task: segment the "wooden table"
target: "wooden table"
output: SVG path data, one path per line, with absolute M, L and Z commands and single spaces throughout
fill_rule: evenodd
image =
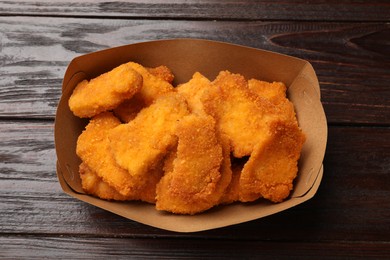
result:
M 295 0 L 257 1 L 253 0 L 237 1 L 194 1 L 163 0 L 151 1 L 79 1 L 69 0 L 11 1 L 0 1 L 0 258 L 10 259 L 33 258 L 119 258 L 123 257 L 152 258 L 220 258 L 307 259 L 336 258 L 390 259 L 390 4 L 388 0 L 364 1 L 345 0 L 308 2 Z M 319 78 L 329 130 L 327 150 L 324 161 L 324 177 L 318 192 L 314 198 L 303 204 L 280 213 L 243 224 L 198 233 L 176 233 L 162 230 L 134 222 L 74 199 L 63 193 L 57 179 L 53 132 L 54 118 L 61 91 L 61 84 L 66 67 L 73 58 L 82 54 L 116 46 L 145 41 L 179 37 L 203 38 L 239 44 L 278 52 L 302 58 L 311 62 Z

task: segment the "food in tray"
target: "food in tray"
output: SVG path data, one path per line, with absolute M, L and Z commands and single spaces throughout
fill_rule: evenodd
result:
M 84 80 L 78 84 L 69 100 L 69 104 L 70 108 L 76 116 L 84 118 L 92 117 L 102 112 L 113 109 L 125 100 L 130 99 L 133 95 L 141 90 L 143 79 L 141 75 L 128 64 L 123 64 L 89 81 Z
M 208 209 L 218 204 L 231 180 L 230 164 L 225 168 L 225 160 L 229 160 L 230 153 L 228 143 L 222 142 L 221 138 L 216 130 L 216 122 L 212 116 L 192 114 L 185 117 L 177 123 L 176 131 L 177 141 L 176 155 L 172 163 L 171 170 L 165 172 L 161 180 L 157 185 L 156 208 L 162 210 L 183 214 L 194 214 Z
M 83 189 L 88 194 L 107 200 L 139 200 L 155 204 L 157 210 L 181 214 L 198 214 L 220 204 L 254 201 L 263 198 L 276 203 L 286 199 L 293 188 L 293 183 L 298 171 L 298 162 L 305 137 L 298 124 L 293 105 L 286 97 L 286 86 L 280 82 L 268 82 L 255 79 L 245 79 L 242 75 L 223 70 L 212 81 L 196 71 L 189 81 L 173 87 L 174 74 L 167 66 L 147 68 L 138 63 L 128 62 L 89 81 L 83 81 L 77 85 L 69 100 L 69 107 L 76 116 L 90 118 L 88 125 L 78 138 L 76 152 L 82 162 L 79 170 Z

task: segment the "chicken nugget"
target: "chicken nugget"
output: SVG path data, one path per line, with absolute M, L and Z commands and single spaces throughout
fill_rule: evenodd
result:
M 151 68 L 145 68 L 147 69 L 149 73 L 171 84 L 173 84 L 172 83 L 174 79 L 174 75 L 173 72 L 166 66 L 162 65 L 157 67 Z
M 109 136 L 111 150 L 114 156 L 116 163 L 125 169 L 129 171 L 131 176 L 139 176 L 143 177 L 148 170 L 161 160 L 168 150 L 176 144 L 177 140 L 174 134 L 176 127 L 178 121 L 189 113 L 185 99 L 173 92 L 165 95 L 159 98 L 150 106 L 142 110 L 135 119 L 126 124 L 120 125 L 110 131 Z
M 126 100 L 113 110 L 114 113 L 122 122 L 127 123 L 134 119 L 141 110 L 146 107 L 146 105 L 144 101 L 139 95 L 135 95 L 132 99 Z
M 192 113 L 196 113 L 200 114 L 204 113 L 203 104 L 201 100 L 202 95 L 211 88 L 211 82 L 204 76 L 201 73 L 197 72 L 193 74 L 193 75 L 190 81 L 187 82 L 176 87 L 177 92 L 185 97 L 185 98 Z
M 142 88 L 142 78 L 140 74 L 134 70 L 127 64 L 123 64 L 89 81 L 84 80 L 77 85 L 69 99 L 69 106 L 72 112 L 77 116 L 83 118 L 87 118 L 92 117 L 102 112 L 110 110 L 116 107 L 125 100 L 130 98 Z
M 173 86 L 171 85 L 174 78 L 172 71 L 166 66 L 161 66 L 153 68 L 144 68 L 140 65 L 135 63 L 130 63 L 128 64 L 138 71 L 145 78 L 141 92 L 136 94 L 132 99 L 126 100 L 113 110 L 114 114 L 123 122 L 129 122 L 134 119 L 141 110 L 149 105 L 157 98 L 165 93 L 173 91 Z
M 286 93 L 287 89 L 284 83 L 280 82 L 269 82 L 255 79 L 252 79 L 248 80 L 248 88 L 256 94 L 265 98 L 271 102 L 275 104 L 277 104 L 282 100 L 286 98 Z
M 229 188 L 233 186 L 232 182 L 234 181 L 233 178 L 233 170 L 231 160 L 231 151 L 230 142 L 228 137 L 222 134 L 217 130 L 217 134 L 219 138 L 220 143 L 222 147 L 223 155 L 223 159 L 220 170 L 221 174 L 221 178 L 219 186 L 216 191 L 216 193 L 219 197 L 219 201 L 215 204 L 225 204 L 223 203 L 228 201 L 224 199 L 225 195 L 229 192 Z
M 279 112 L 278 114 L 281 116 L 285 116 L 286 120 L 295 120 L 296 116 L 293 104 L 288 99 L 286 95 L 287 88 L 284 83 L 280 82 L 268 82 L 255 79 L 249 79 L 248 82 L 248 88 L 254 93 L 258 96 L 266 99 L 276 106 Z
M 253 201 L 261 197 L 269 200 L 273 202 L 280 202 L 287 198 L 293 187 L 293 181 L 297 174 L 298 170 L 297 166 L 303 144 L 305 140 L 305 136 L 295 122 L 287 121 L 276 121 L 271 124 L 269 134 L 266 142 L 258 144 L 255 148 L 247 163 L 245 164 L 240 177 L 239 184 L 240 188 L 239 193 L 239 198 L 241 202 Z
M 117 190 L 121 194 L 131 199 L 138 199 L 138 188 L 141 181 L 131 176 L 128 171 L 118 166 L 112 155 L 110 147 L 110 142 L 108 138 L 108 132 L 112 129 L 120 125 L 120 121 L 110 112 L 104 112 L 92 118 L 86 128 L 79 137 L 77 143 L 76 152 L 83 162 L 106 183 Z
M 180 121 L 177 127 L 176 133 L 178 137 L 177 155 L 173 162 L 172 171 L 166 172 L 157 186 L 157 194 L 156 209 L 181 214 L 195 214 L 206 210 L 216 205 L 219 201 L 230 181 L 231 176 L 222 176 L 221 170 L 223 159 L 223 149 L 218 139 L 215 128 L 215 120 L 210 116 L 199 116 L 191 114 Z
M 102 199 L 111 200 L 115 200 L 124 201 L 129 199 L 129 198 L 121 194 L 112 187 L 110 186 L 99 177 L 96 172 L 92 171 L 86 164 L 87 163 L 82 162 L 79 167 L 79 171 L 83 190 L 88 194 L 98 197 Z
M 143 100 L 144 104 L 147 106 L 151 105 L 157 98 L 169 92 L 174 92 L 174 87 L 167 81 L 150 73 L 146 68 L 139 64 L 134 62 L 129 62 L 125 64 L 130 67 L 142 75 L 143 81 L 143 85 L 139 93 L 137 93 L 139 100 Z
M 247 83 L 244 77 L 238 74 L 233 74 L 227 71 L 222 71 L 212 83 L 212 88 L 201 97 L 203 107 L 207 113 L 213 116 L 217 121 L 218 127 L 222 133 L 228 136 L 231 142 L 233 153 L 235 157 L 249 156 L 252 152 L 256 144 L 264 142 L 264 135 L 267 131 L 269 122 L 278 118 L 279 116 L 277 108 L 266 99 L 258 97 L 249 91 Z
M 173 171 L 173 163 L 176 158 L 177 154 L 177 146 L 175 146 L 172 150 L 168 152 L 164 159 L 163 171 L 165 172 L 169 172 Z
M 239 186 L 239 182 L 241 174 L 241 172 L 246 161 L 244 160 L 233 160 L 235 161 L 231 163 L 231 167 L 232 175 L 231 181 L 225 192 L 221 198 L 220 203 L 223 204 L 229 204 L 234 202 L 239 201 L 239 191 L 240 187 Z
M 143 201 L 151 203 L 155 203 L 156 201 L 156 187 L 159 182 L 161 179 L 164 173 L 163 168 L 163 161 L 161 161 L 149 168 L 147 172 L 142 176 L 142 180 L 144 181 L 140 187 L 138 195 L 138 198 Z

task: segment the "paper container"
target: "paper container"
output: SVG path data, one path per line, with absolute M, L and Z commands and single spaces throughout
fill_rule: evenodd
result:
M 62 96 L 58 106 L 55 123 L 55 142 L 58 161 L 57 166 L 57 175 L 64 192 L 78 199 L 132 220 L 163 229 L 181 232 L 191 232 L 223 227 L 256 219 L 282 211 L 304 202 L 313 197 L 320 184 L 323 172 L 322 163 L 325 151 L 327 138 L 327 126 L 326 119 L 320 99 L 320 90 L 317 78 L 312 67 L 307 61 L 292 57 L 267 51 L 225 43 L 198 39 L 174 39 L 139 43 L 113 48 L 81 56 L 74 59 L 69 65 L 63 81 Z M 175 85 L 189 80 L 195 71 L 199 71 L 212 81 L 221 70 L 227 70 L 244 75 L 247 79 L 254 78 L 270 81 L 283 81 L 288 87 L 288 97 L 294 104 L 300 125 L 306 135 L 307 139 L 304 145 L 299 165 L 299 172 L 290 197 L 282 203 L 274 204 L 261 199 L 254 203 L 240 203 L 224 206 L 219 206 L 200 214 L 192 216 L 176 215 L 157 211 L 153 205 L 140 202 L 114 202 L 106 201 L 83 194 L 78 173 L 78 168 L 80 161 L 75 152 L 77 138 L 86 125 L 87 121 L 74 116 L 68 106 L 68 99 L 77 83 L 84 79 L 90 79 L 110 70 L 115 67 L 130 60 L 149 67 L 164 65 L 168 66 L 175 74 Z

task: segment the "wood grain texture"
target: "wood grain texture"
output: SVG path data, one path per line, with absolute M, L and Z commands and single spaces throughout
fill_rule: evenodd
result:
M 319 21 L 390 21 L 390 5 L 388 1 L 384 0 L 371 1 L 367 0 L 361 1 L 345 0 L 319 1 L 309 2 L 301 0 L 276 0 L 272 1 L 266 0 L 259 1 L 255 0 L 247 0 L 243 1 L 229 0 L 224 1 L 214 0 L 209 1 L 205 0 L 200 1 L 192 0 L 188 1 L 172 0 L 167 1 L 163 0 L 147 1 L 133 0 L 123 1 L 89 0 L 84 1 L 66 0 L 58 1 L 44 0 L 36 1 L 32 0 L 16 1 L 6 0 L 8 1 L 0 1 L 0 14 L 5 15 L 68 16 L 109 17 L 132 18 L 143 18 L 196 19 L 212 19 L 221 20 L 225 19 L 246 20 L 281 20 L 300 21 L 304 20 Z
M 38 122 L 0 121 L 0 234 L 17 235 L 76 236 L 81 235 L 91 237 L 164 238 L 180 238 L 269 241 L 296 241 L 318 243 L 322 241 L 348 241 L 355 243 L 366 241 L 381 243 L 390 241 L 390 191 L 387 185 L 390 181 L 390 128 L 380 128 L 331 127 L 329 133 L 329 141 L 324 163 L 325 174 L 319 190 L 315 197 L 307 202 L 291 209 L 265 218 L 234 226 L 202 232 L 185 234 L 170 232 L 146 226 L 110 213 L 72 198 L 62 192 L 55 173 L 55 155 L 53 139 L 53 124 L 49 122 Z
M 138 20 L 127 20 L 58 18 L 11 17 L 0 17 L 0 66 L 0 117 L 25 118 L 54 118 L 56 106 L 60 96 L 61 83 L 66 67 L 72 58 L 85 53 L 96 51 L 111 47 L 150 40 L 187 37 L 208 39 L 229 42 L 274 51 L 302 58 L 311 62 L 318 75 L 322 92 L 322 99 L 329 122 L 337 124 L 368 124 L 390 125 L 390 101 L 388 84 L 390 77 L 390 24 L 382 23 L 320 23 L 298 22 L 238 22 Z
M 329 242 L 318 243 L 304 242 L 288 242 L 225 240 L 193 240 L 163 239 L 157 244 L 154 239 L 130 238 L 98 238 L 64 237 L 53 237 L 37 236 L 24 239 L 17 237 L 0 238 L 2 249 L 0 256 L 5 255 L 10 258 L 23 259 L 63 258 L 70 259 L 106 259 L 115 256 L 115 259 L 162 259 L 242 259 L 318 259 L 388 259 L 390 252 L 389 243 L 378 244 L 356 243 L 341 242 L 337 243 Z
M 117 1 L 95 0 L 19 0 L 0 1 L 0 259 L 72 259 L 143 258 L 192 259 L 196 258 L 277 259 L 390 259 L 390 90 L 390 4 L 388 0 L 332 0 L 328 1 L 278 0 L 209 1 L 203 0 L 125 0 Z M 316 196 L 305 203 L 274 215 L 234 226 L 194 233 L 175 233 L 154 228 L 126 219 L 77 200 L 63 193 L 55 173 L 54 117 L 61 90 L 62 79 L 68 64 L 75 56 L 125 44 L 168 38 L 198 38 L 222 41 L 274 51 L 308 60 L 313 66 L 319 78 L 323 103 L 329 124 L 328 142 L 324 162 L 324 177 Z

